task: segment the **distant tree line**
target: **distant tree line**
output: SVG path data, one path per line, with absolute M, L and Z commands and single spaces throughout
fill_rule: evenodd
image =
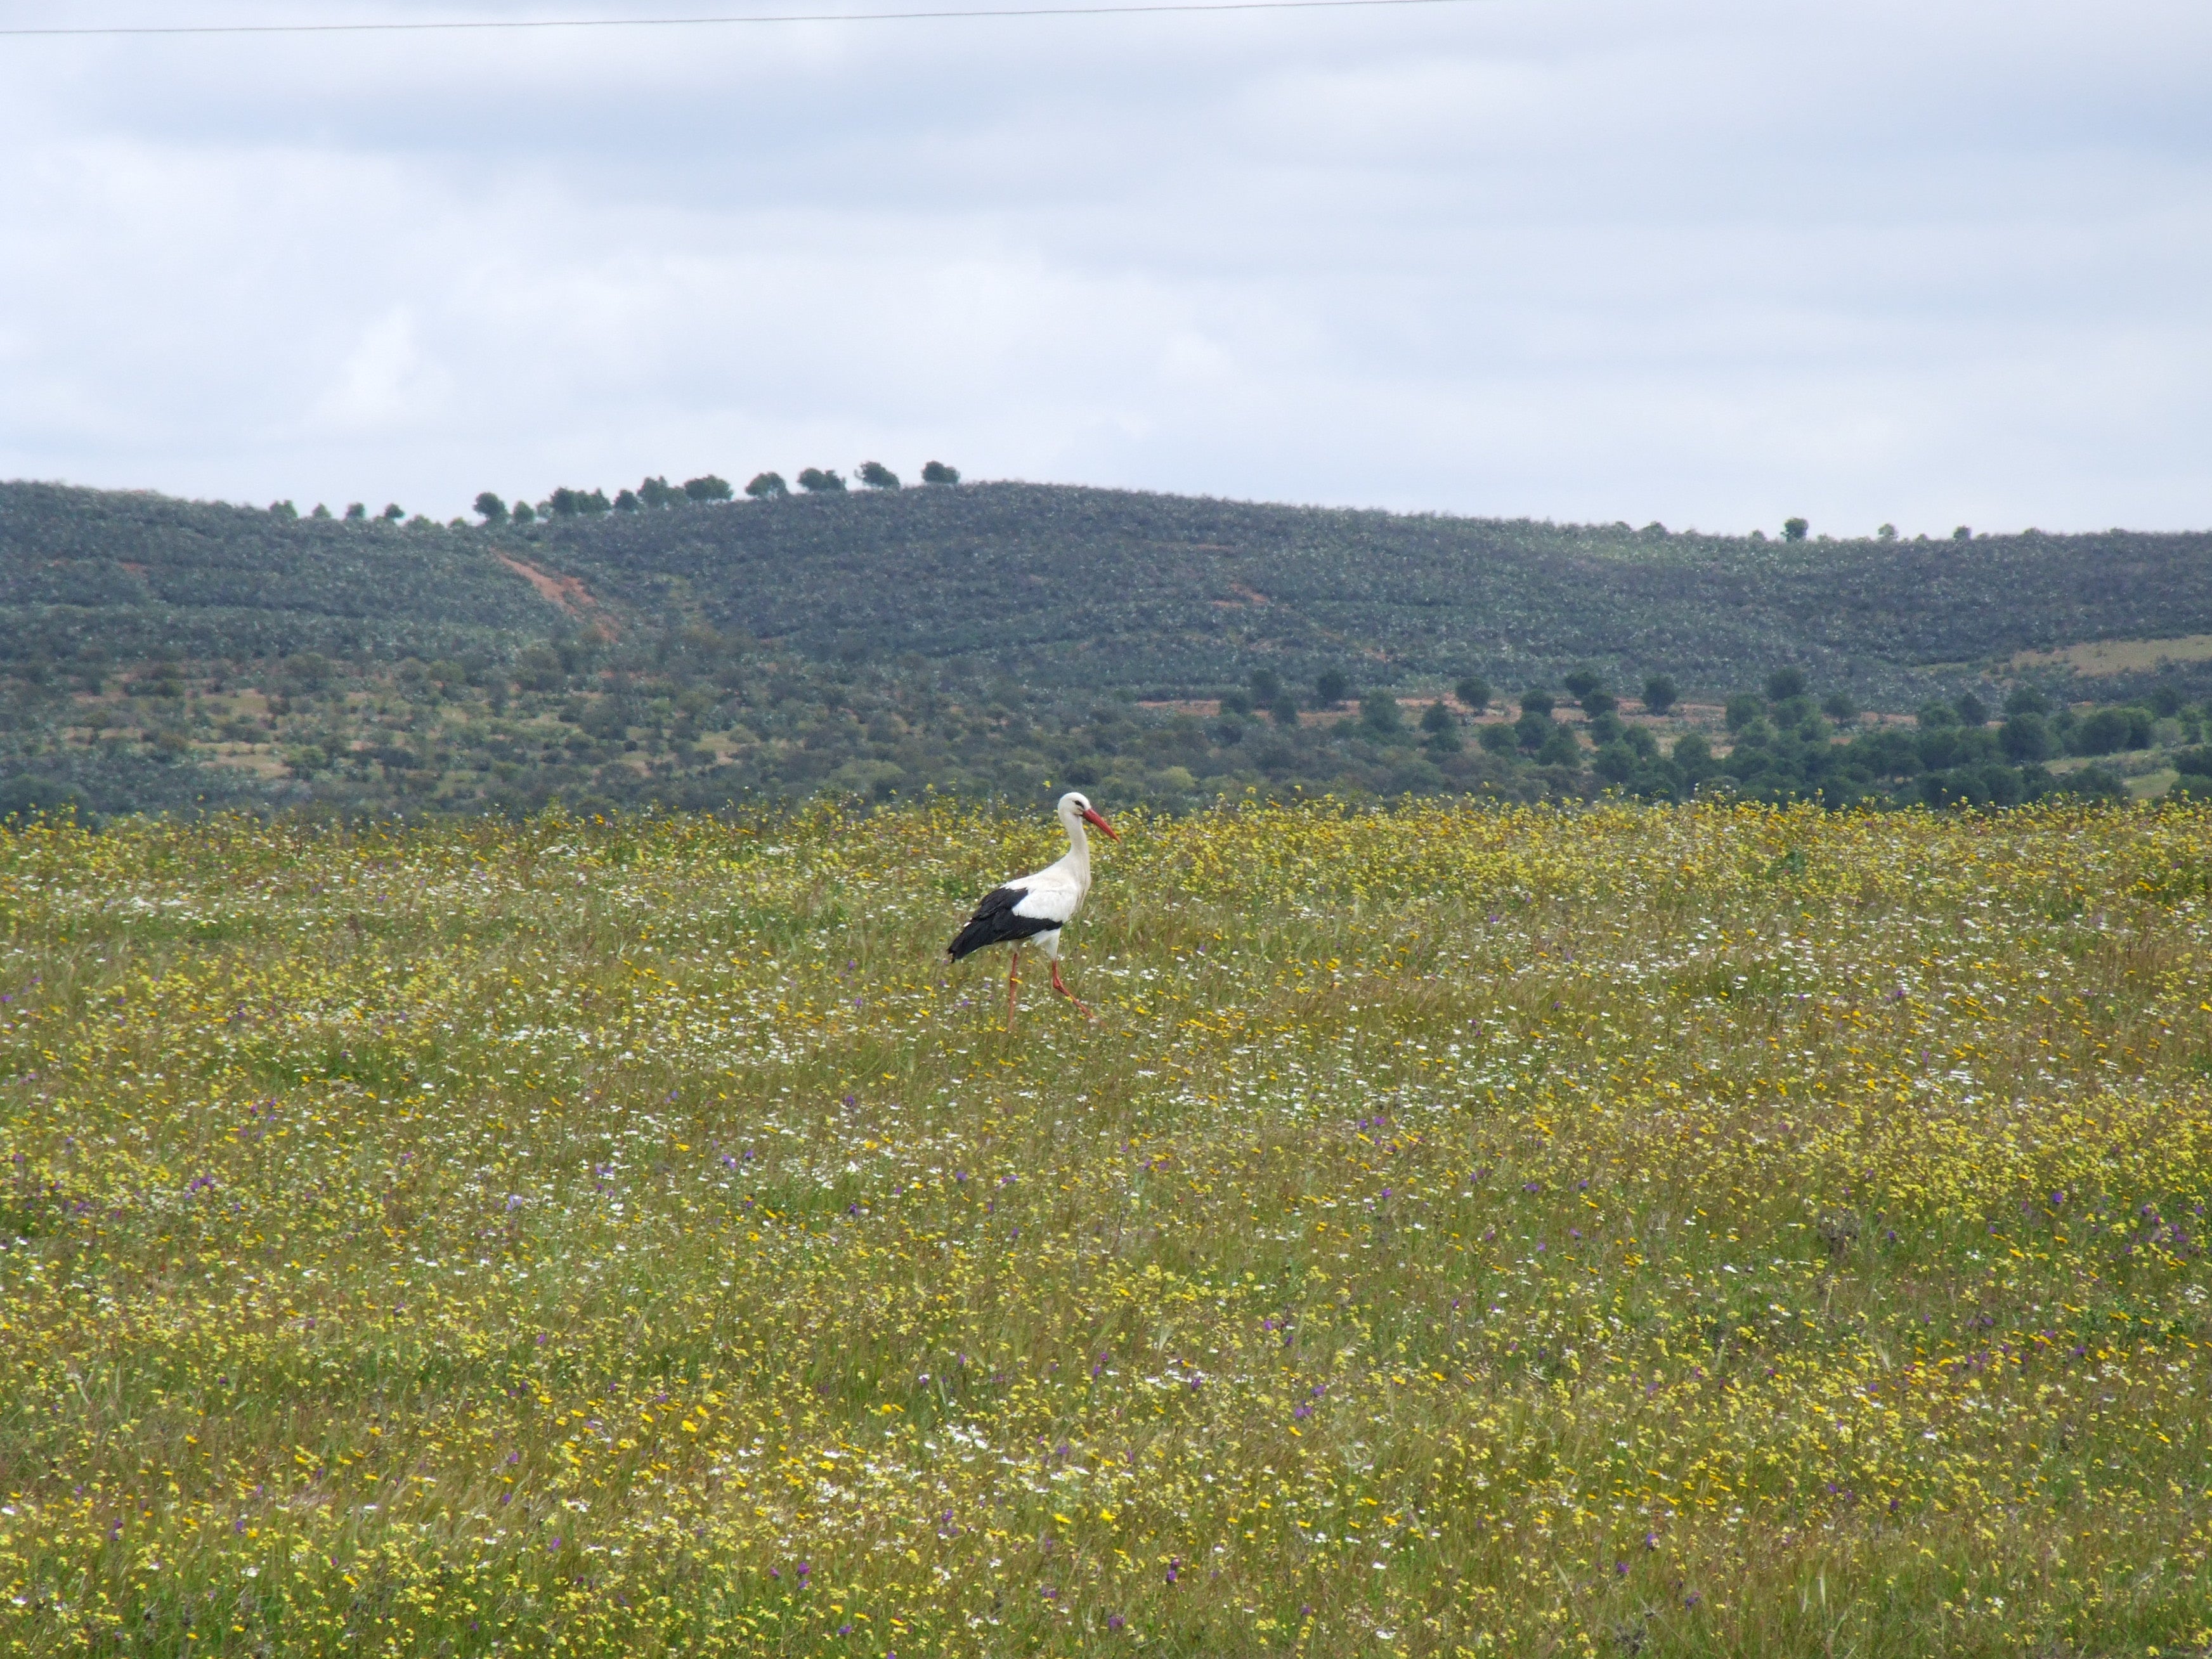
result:
M 1577 725 L 1559 719 L 1563 699 L 1548 686 L 1529 685 L 1510 705 L 1511 720 L 1480 720 L 1497 696 L 1481 676 L 1464 676 L 1453 690 L 1457 711 L 1435 696 L 1409 728 L 1398 696 L 1380 690 L 1357 696 L 1345 671 L 1331 667 L 1315 677 L 1310 708 L 1326 714 L 1356 701 L 1359 717 L 1351 730 L 1367 742 L 1414 744 L 1439 764 L 1463 751 L 1462 721 L 1477 720 L 1476 744 L 1500 764 L 1537 768 L 1554 793 L 1573 793 L 1570 781 L 1586 768 L 1598 786 L 1649 799 L 1677 800 L 1714 790 L 1771 801 L 1808 799 L 1831 805 L 2003 805 L 2060 793 L 2102 798 L 2126 793 L 2119 777 L 2095 766 L 2054 774 L 2044 763 L 2106 757 L 2148 749 L 2161 739 L 2197 741 L 2207 717 L 2185 705 L 2177 688 L 2163 687 L 2143 702 L 2078 709 L 2054 705 L 2034 687 L 2017 687 L 2007 698 L 2001 719 L 1972 692 L 1923 704 L 1909 726 L 1892 721 L 1869 726 L 1852 697 L 1838 690 L 1815 699 L 1802 670 L 1786 666 L 1768 676 L 1762 691 L 1731 695 L 1723 709 L 1725 750 L 1698 729 L 1681 731 L 1666 748 L 1650 726 L 1623 718 L 1620 702 L 1595 669 L 1570 671 L 1559 684 L 1584 718 Z M 1295 692 L 1273 672 L 1262 669 L 1220 700 L 1226 718 L 1264 712 L 1279 728 L 1297 726 L 1304 714 Z M 1679 708 L 1680 690 L 1668 674 L 1646 677 L 1641 713 L 1661 717 Z
M 521 498 L 511 505 L 495 491 L 479 492 L 472 508 L 488 528 L 508 524 L 526 525 L 544 519 L 597 518 L 611 513 L 635 513 L 733 501 L 736 492 L 727 481 L 710 472 L 672 486 L 665 477 L 648 477 L 634 489 L 621 489 L 611 499 L 602 489 L 556 488 L 536 506 Z M 809 466 L 797 474 L 799 489 L 811 494 L 838 494 L 847 491 L 846 479 L 836 471 Z M 781 474 L 770 471 L 758 473 L 744 486 L 744 494 L 754 501 L 778 501 L 791 493 Z M 893 492 L 903 487 L 898 475 L 878 460 L 862 462 L 855 472 L 864 488 Z M 926 485 L 949 486 L 960 483 L 959 470 L 933 459 L 925 465 L 921 476 Z M 290 512 L 290 502 L 274 503 L 271 512 Z M 397 505 L 386 508 L 386 519 L 403 516 Z M 348 517 L 361 516 L 356 507 L 348 511 Z

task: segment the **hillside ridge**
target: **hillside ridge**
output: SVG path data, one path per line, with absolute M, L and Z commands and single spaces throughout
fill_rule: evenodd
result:
M 1764 799 L 1949 805 L 2164 787 L 2203 729 L 2194 707 L 2212 684 L 2212 536 L 2136 534 L 1923 540 L 1789 540 L 1242 502 L 1072 486 L 994 483 L 724 504 L 684 504 L 481 526 L 182 501 L 155 494 L 0 484 L 0 812 L 68 801 L 103 811 L 321 805 L 352 812 L 526 811 L 550 802 L 702 806 L 813 793 L 1018 795 L 1070 781 L 1175 810 L 1243 793 L 1588 797 L 1603 787 L 1668 799 L 1723 786 Z M 2029 723 L 1995 732 L 2000 706 Z
M 1247 502 L 1079 486 L 997 483 L 651 509 L 489 528 L 322 519 L 154 495 L 18 483 L 0 484 L 0 611 L 9 659 L 42 651 L 57 660 L 93 644 L 113 655 L 326 653 L 427 659 L 556 637 L 589 605 L 607 627 L 707 624 L 829 662 L 915 655 L 1047 684 L 1127 688 L 1156 696 L 1200 696 L 1265 666 L 1298 680 L 1349 658 L 1365 678 L 1410 690 L 1477 671 L 1502 684 L 1543 681 L 1585 663 L 1624 679 L 1662 671 L 1697 690 L 1725 696 L 1753 669 L 1787 661 L 1869 702 L 1905 706 L 2026 652 L 2212 630 L 2212 535 L 2198 532 L 1783 541 L 1604 526 Z

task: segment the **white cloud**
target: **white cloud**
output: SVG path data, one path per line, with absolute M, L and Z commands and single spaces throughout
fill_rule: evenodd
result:
M 944 457 L 969 471 L 1251 495 L 1741 527 L 1802 511 L 1823 526 L 2204 525 L 2212 511 L 2202 447 L 2212 407 L 2212 127 L 2198 82 L 2212 18 L 2180 3 L 1797 8 L 1701 0 L 1660 11 L 1612 0 L 1389 12 L 507 35 L 0 44 L 0 471 L 253 499 L 397 499 L 444 515 L 474 495 L 690 473 Z M 428 9 L 365 0 L 363 15 Z
M 340 366 L 333 381 L 314 404 L 307 421 L 310 429 L 344 436 L 417 429 L 435 421 L 451 380 L 435 364 L 427 361 L 419 345 L 412 313 L 404 307 L 391 312 L 371 325 Z

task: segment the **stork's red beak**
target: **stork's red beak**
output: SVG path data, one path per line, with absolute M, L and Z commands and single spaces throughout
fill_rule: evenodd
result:
M 1118 834 L 1108 822 L 1095 810 L 1087 806 L 1082 809 L 1081 816 L 1084 820 L 1103 833 L 1110 839 L 1118 840 Z

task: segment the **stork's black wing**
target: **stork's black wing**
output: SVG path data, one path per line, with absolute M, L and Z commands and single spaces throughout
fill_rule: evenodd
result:
M 1000 943 L 1016 943 L 1060 927 L 1061 922 L 1051 918 L 1017 915 L 1015 907 L 1030 894 L 1024 887 L 1002 886 L 986 895 L 972 915 L 947 947 L 947 956 L 955 961 L 975 951 Z

